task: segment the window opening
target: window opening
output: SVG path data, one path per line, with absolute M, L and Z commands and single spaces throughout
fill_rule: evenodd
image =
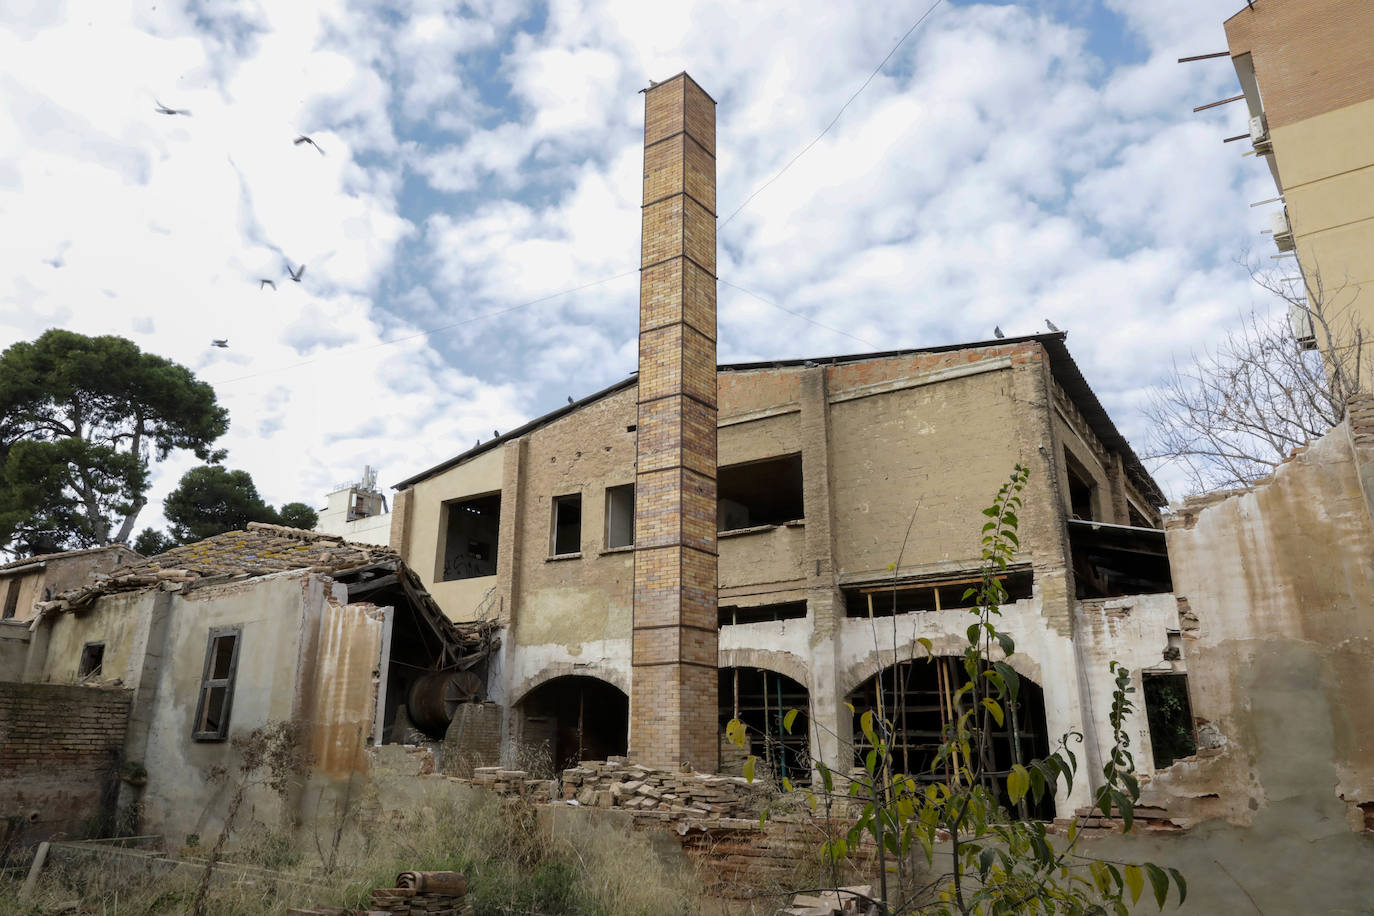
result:
M 777 525 L 804 518 L 802 461 L 800 453 L 780 457 L 718 468 L 718 530 L 727 531 L 766 525 Z
M 807 611 L 807 601 L 795 601 L 745 607 L 737 606 L 719 606 L 719 625 L 722 626 L 805 618 Z
M 1165 534 L 1162 530 L 1071 520 L 1067 523 L 1076 597 L 1081 599 L 1172 592 L 1172 581 Z
M 570 675 L 553 679 L 532 691 L 519 705 L 524 717 L 521 739 L 528 745 L 541 743 L 548 748 L 553 775 L 584 760 L 604 760 L 609 756 L 625 754 L 628 746 L 629 698 L 613 685 L 594 677 L 579 675 Z
M 1094 505 L 1096 501 L 1096 486 L 1091 475 L 1073 455 L 1065 451 L 1064 456 L 1068 479 L 1071 517 L 1083 520 L 1095 520 Z
M 497 567 L 501 500 L 500 493 L 446 503 L 445 537 L 440 581 L 447 581 L 496 575 Z
M 104 642 L 92 642 L 85 645 L 82 651 L 77 673 L 80 680 L 101 676 L 103 665 L 103 657 L 105 646 Z
M 856 721 L 866 711 L 873 711 L 877 720 L 892 723 L 892 733 L 887 737 L 895 770 L 923 782 L 948 782 L 955 768 L 968 762 L 953 758 L 932 770 L 941 743 L 943 729 L 969 708 L 970 695 L 956 696 L 968 677 L 961 658 L 944 656 L 928 660 L 907 660 L 886 668 L 857 687 L 850 695 Z M 1013 764 L 1025 765 L 1048 754 L 1049 746 L 1043 692 L 1039 686 L 1024 676 L 1020 677 L 1017 703 L 1005 702 L 1007 713 L 1001 726 L 988 717 L 989 734 L 988 757 L 983 763 L 983 778 L 989 791 L 1000 794 L 1003 805 L 1025 817 L 1047 820 L 1055 816 L 1053 794 L 1047 792 L 1038 804 L 1028 795 L 1022 805 L 1013 806 L 1005 792 L 1005 782 Z M 871 746 L 856 727 L 854 765 L 861 766 Z
M 634 520 L 635 508 L 633 483 L 606 488 L 606 545 L 608 549 L 633 546 L 634 537 Z
M 209 637 L 193 733 L 194 740 L 209 741 L 224 740 L 228 733 L 241 629 L 236 627 L 211 629 Z
M 757 756 L 761 771 L 780 787 L 784 777 L 794 784 L 810 784 L 811 768 L 809 753 L 809 693 L 805 687 L 789 677 L 764 669 L 749 667 L 730 667 L 719 670 L 719 724 L 722 735 L 731 718 L 737 718 L 747 726 L 749 747 L 735 755 L 737 760 L 722 760 L 722 772 L 738 769 L 747 755 Z M 799 710 L 790 730 L 783 728 L 785 716 L 792 709 Z M 723 752 L 728 744 L 722 742 Z
M 572 494 L 554 498 L 553 539 L 553 555 L 580 554 L 581 546 L 581 494 Z
M 1186 674 L 1158 675 L 1145 674 L 1143 678 L 1143 692 L 1153 754 L 1153 762 L 1156 769 L 1168 768 L 1175 760 L 1194 755 L 1197 750 L 1193 719 L 1188 695 Z
M 883 617 L 904 613 L 972 608 L 976 606 L 976 595 L 965 597 L 967 591 L 981 582 L 981 577 L 974 575 L 959 575 L 952 577 L 914 582 L 861 586 L 845 590 L 846 614 L 850 618 L 870 617 Z M 1005 574 L 997 577 L 1007 592 L 1007 603 L 1030 598 L 1033 592 L 1033 574 L 1031 570 L 1010 570 Z
M 3 610 L 3 615 L 0 619 L 9 619 L 16 616 L 19 594 L 22 578 L 23 577 L 15 576 L 10 578 Z

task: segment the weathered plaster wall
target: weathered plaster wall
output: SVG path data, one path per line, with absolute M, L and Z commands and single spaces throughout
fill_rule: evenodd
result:
M 230 585 L 202 588 L 188 596 L 174 595 L 169 612 L 166 649 L 156 675 L 158 682 L 143 763 L 150 777 L 142 799 L 145 830 L 164 833 L 175 843 L 188 833 L 213 834 L 223 815 L 228 793 L 227 785 L 206 778 L 211 766 L 234 764 L 236 755 L 229 742 L 201 742 L 191 739 L 210 628 L 242 626 L 229 735 L 243 734 L 261 725 L 294 719 L 300 711 L 300 675 L 303 641 L 313 637 L 327 599 L 324 579 L 304 571 L 292 571 Z M 278 802 L 264 792 L 253 798 L 258 819 L 274 827 L 281 810 Z
M 149 592 L 131 592 L 105 596 L 93 608 L 52 615 L 48 627 L 46 655 L 41 671 L 41 679 L 53 683 L 75 683 L 84 646 L 92 641 L 105 643 L 101 682 L 111 682 L 117 680 L 127 687 L 137 687 L 142 660 L 140 635 L 146 626 L 150 599 Z
M 1374 527 L 1360 477 L 1371 464 L 1367 445 L 1353 447 L 1349 422 L 1315 441 L 1279 468 L 1273 478 L 1246 491 L 1190 501 L 1180 506 L 1166 528 L 1176 593 L 1196 620 L 1184 627 L 1194 716 L 1207 720 L 1208 756 L 1176 765 L 1157 781 L 1156 789 L 1183 800 L 1213 792 L 1219 797 L 1198 813 L 1216 812 L 1239 824 L 1252 821 L 1268 805 L 1289 796 L 1297 787 L 1266 784 L 1263 771 L 1286 774 L 1291 766 L 1306 766 L 1312 775 L 1303 788 L 1317 798 L 1342 800 L 1352 824 L 1362 822 L 1357 806 L 1374 802 L 1374 710 L 1367 701 L 1374 691 Z M 1276 723 L 1256 709 L 1252 690 L 1269 675 L 1290 685 L 1274 702 L 1282 706 L 1283 719 L 1302 720 L 1301 730 L 1329 734 L 1329 750 L 1271 734 Z M 1370 420 L 1362 414 L 1354 429 L 1356 441 L 1367 440 Z M 1295 755 L 1295 759 L 1264 760 L 1266 754 Z
M 0 681 L 19 681 L 23 679 L 30 642 L 30 635 L 27 624 L 11 620 L 12 621 L 0 621 Z

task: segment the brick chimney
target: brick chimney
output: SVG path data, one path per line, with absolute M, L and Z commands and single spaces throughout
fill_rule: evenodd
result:
M 646 90 L 639 355 L 630 754 L 646 765 L 675 767 L 686 762 L 699 771 L 715 772 L 719 761 L 716 502 L 716 451 L 715 102 L 685 72 Z

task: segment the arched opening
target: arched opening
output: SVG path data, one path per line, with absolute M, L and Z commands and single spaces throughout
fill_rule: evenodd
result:
M 871 709 L 876 717 L 892 723 L 892 761 L 897 771 L 922 781 L 943 782 L 949 778 L 946 763 L 932 770 L 942 739 L 943 729 L 971 702 L 967 694 L 957 702 L 953 697 L 967 677 L 962 657 L 938 657 L 903 662 L 887 667 L 858 686 L 849 698 L 855 709 L 855 766 L 863 766 L 865 756 L 871 748 L 857 726 L 858 717 Z M 1026 764 L 1049 753 L 1049 744 L 1042 688 L 1023 675 L 1019 682 L 1018 701 L 1006 710 L 1002 726 L 990 719 L 991 739 L 983 769 L 990 786 L 1001 792 L 1007 809 L 1016 812 L 1005 792 L 1006 777 L 1014 763 Z M 1053 796 L 1048 792 L 1038 804 L 1028 795 L 1024 815 L 1047 821 L 1055 816 Z
M 522 718 L 521 737 L 522 749 L 537 761 L 539 748 L 544 748 L 555 773 L 574 765 L 580 760 L 603 760 L 612 755 L 625 755 L 628 746 L 629 702 L 627 695 L 612 684 L 594 677 L 572 675 L 555 678 L 530 691 L 518 705 Z
M 749 747 L 742 750 L 723 742 L 721 768 L 722 773 L 738 773 L 747 754 L 756 755 L 760 774 L 766 772 L 779 786 L 784 777 L 796 785 L 810 783 L 811 766 L 809 752 L 809 694 L 805 686 L 787 676 L 765 669 L 741 666 L 720 668 L 719 673 L 719 725 L 723 736 L 727 722 L 736 717 L 748 727 Z M 799 710 L 789 729 L 784 727 L 787 712 L 793 709 Z

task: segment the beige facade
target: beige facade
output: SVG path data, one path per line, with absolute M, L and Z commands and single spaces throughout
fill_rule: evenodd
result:
M 1251 137 L 1255 150 L 1268 161 L 1282 200 L 1274 205 L 1274 235 L 1281 251 L 1296 250 L 1309 300 L 1321 302 L 1338 348 L 1350 347 L 1356 327 L 1362 330 L 1366 349 L 1374 342 L 1374 164 L 1374 69 L 1371 65 L 1370 35 L 1374 34 L 1374 4 L 1341 0 L 1257 0 L 1225 22 L 1227 40 L 1252 119 Z M 1299 337 L 1310 333 L 1299 321 Z M 1321 334 L 1320 323 L 1310 332 Z
M 1158 490 L 1103 413 L 1056 334 L 948 348 L 797 363 L 720 367 L 717 380 L 719 471 L 719 666 L 726 694 L 734 670 L 785 676 L 782 689 L 802 689 L 812 717 L 810 743 L 816 755 L 847 767 L 841 745 L 853 734 L 846 701 L 898 656 L 911 658 L 921 637 L 933 640 L 938 654 L 956 654 L 969 618 L 964 610 L 906 609 L 882 619 L 883 638 L 875 641 L 864 589 L 877 589 L 879 607 L 894 578 L 905 594 L 932 596 L 941 583 L 959 583 L 979 567 L 981 512 L 1019 460 L 1032 468 L 1021 523 L 1022 596 L 1004 611 L 1019 648 L 1010 662 L 1043 689 L 1047 732 L 1057 735 L 1107 711 L 1089 704 L 1079 676 L 1077 633 L 1082 615 L 1073 552 L 1109 529 L 1137 537 L 1157 551 L 1154 591 L 1168 593 Z M 633 679 L 630 648 L 635 554 L 612 539 L 615 491 L 634 480 L 637 398 L 633 378 L 400 484 L 395 543 L 453 619 L 499 618 L 507 633 L 486 689 L 506 710 L 506 752 L 546 738 L 560 718 L 552 696 L 601 684 L 627 699 Z M 475 501 L 498 508 L 496 555 L 485 559 L 493 574 L 443 581 L 449 534 L 472 541 L 449 523 Z M 1167 594 L 1159 612 L 1135 638 L 1150 661 L 1160 662 L 1177 618 Z M 575 494 L 582 505 L 575 550 L 559 550 L 557 530 L 561 501 Z M 962 585 L 939 589 L 945 603 L 957 604 Z

